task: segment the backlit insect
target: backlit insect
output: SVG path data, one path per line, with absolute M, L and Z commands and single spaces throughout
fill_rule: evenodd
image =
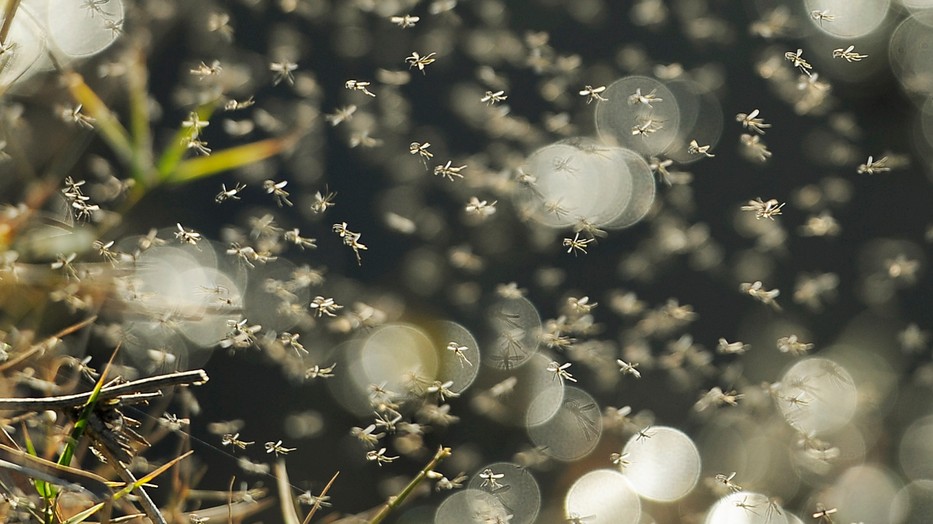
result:
M 802 49 L 798 48 L 796 52 L 786 52 L 784 56 L 788 61 L 792 62 L 792 65 L 808 76 L 810 76 L 812 67 L 802 56 Z
M 636 378 L 641 378 L 641 373 L 636 369 L 639 364 L 637 363 L 629 363 L 620 359 L 615 360 L 620 368 L 620 372 L 624 375 L 631 375 Z
M 595 88 L 590 85 L 586 85 L 583 90 L 579 91 L 579 95 L 588 97 L 586 103 L 589 104 L 595 100 L 602 101 L 608 101 L 608 99 L 599 94 L 603 92 L 607 89 L 606 86 L 600 86 Z
M 569 363 L 561 364 L 555 361 L 551 361 L 545 370 L 555 375 L 551 379 L 558 379 L 562 384 L 565 379 L 574 382 L 578 382 L 567 369 L 572 365 Z
M 854 51 L 854 45 L 850 45 L 845 49 L 840 48 L 833 50 L 833 58 L 842 58 L 849 62 L 856 62 L 860 61 L 869 55 L 864 55 Z
M 481 102 L 492 105 L 498 102 L 504 101 L 509 97 L 503 93 L 505 92 L 501 90 L 496 92 L 486 91 L 484 96 L 481 98 Z
M 696 140 L 691 140 L 687 150 L 689 154 L 703 155 L 709 158 L 716 156 L 708 152 L 711 146 L 712 145 L 708 145 L 700 146 Z
M 483 480 L 480 486 L 481 489 L 485 489 L 491 493 L 503 492 L 508 490 L 511 486 L 503 485 L 498 481 L 504 477 L 504 473 L 496 473 L 489 468 L 485 468 L 478 476 Z
M 760 118 L 758 118 L 759 113 L 759 109 L 756 108 L 751 112 L 747 114 L 743 113 L 736 114 L 736 121 L 741 123 L 743 127 L 762 135 L 765 134 L 764 129 L 770 128 L 772 124 L 767 124 Z
M 249 442 L 239 440 L 240 433 L 235 433 L 233 434 L 224 434 L 222 437 L 221 444 L 224 446 L 233 446 L 234 448 L 238 448 L 242 450 L 245 450 L 247 446 L 255 443 L 251 441 Z
M 812 518 L 817 519 L 822 523 L 832 523 L 833 521 L 831 515 L 836 513 L 839 510 L 836 508 L 827 509 L 822 504 L 818 503 L 816 507 L 817 511 L 812 514 Z
M 636 437 L 636 442 L 644 440 L 649 439 L 653 436 L 653 433 L 649 432 L 651 426 L 646 426 L 646 427 L 638 431 Z
M 835 17 L 829 13 L 829 9 L 825 10 L 812 10 L 810 13 L 811 18 L 816 21 L 818 21 L 821 26 L 824 21 L 833 21 Z
M 869 156 L 866 163 L 859 166 L 857 170 L 858 174 L 867 174 L 871 175 L 876 173 L 887 172 L 892 169 L 887 165 L 888 159 L 887 157 L 882 157 L 876 161 L 874 161 L 873 157 Z
M 432 52 L 422 57 L 418 52 L 413 52 L 412 55 L 406 58 L 405 62 L 409 64 L 409 68 L 416 67 L 425 75 L 425 67 L 436 61 L 436 53 Z
M 371 84 L 371 82 L 354 80 L 346 80 L 345 86 L 347 89 L 360 91 L 367 95 L 371 97 L 375 97 L 375 94 L 368 90 L 368 88 Z
M 736 476 L 736 472 L 732 472 L 727 476 L 723 474 L 718 474 L 714 477 L 716 481 L 722 484 L 726 487 L 733 492 L 737 492 L 742 491 L 742 487 L 731 481 Z
M 420 17 L 408 15 L 402 16 L 394 16 L 390 18 L 390 21 L 395 24 L 404 29 L 407 28 L 414 27 L 420 19 Z
M 409 150 L 410 154 L 415 155 L 419 155 L 426 170 L 427 169 L 427 165 L 426 161 L 434 156 L 429 150 L 429 147 L 432 145 L 428 142 L 422 143 L 416 142 L 410 143 Z
M 641 89 L 637 88 L 635 93 L 629 96 L 628 101 L 629 105 L 641 104 L 653 109 L 652 102 L 663 102 L 662 98 L 656 96 L 657 89 L 652 89 L 648 94 L 642 94 Z

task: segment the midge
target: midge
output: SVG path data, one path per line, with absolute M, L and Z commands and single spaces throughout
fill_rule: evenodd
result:
M 600 86 L 595 88 L 590 85 L 586 85 L 583 90 L 579 91 L 579 95 L 588 97 L 586 103 L 589 104 L 595 100 L 602 101 L 608 101 L 608 99 L 599 94 L 603 92 L 608 88 L 605 86 Z
M 761 135 L 765 134 L 764 129 L 770 128 L 771 124 L 765 123 L 762 118 L 758 118 L 759 112 L 757 108 L 748 114 L 744 113 L 740 113 L 736 115 L 736 121 L 741 123 L 744 128 L 751 130 Z
M 425 67 L 436 61 L 436 53 L 432 52 L 422 57 L 418 52 L 413 52 L 410 56 L 405 59 L 405 62 L 409 64 L 409 68 L 416 67 L 425 75 Z

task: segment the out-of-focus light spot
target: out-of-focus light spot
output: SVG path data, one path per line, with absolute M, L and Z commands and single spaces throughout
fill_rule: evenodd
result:
M 53 44 L 68 57 L 86 57 L 100 52 L 112 44 L 121 33 L 124 16 L 124 8 L 122 0 L 111 0 L 104 2 L 95 2 L 93 7 L 86 7 L 87 2 L 77 2 L 73 0 L 49 0 L 46 14 L 49 36 Z
M 540 510 L 541 502 L 541 493 L 537 482 L 528 470 L 516 464 L 505 462 L 498 462 L 479 468 L 467 486 L 469 491 L 479 491 L 484 495 L 492 495 L 512 516 L 510 524 L 526 524 L 534 522 Z M 478 522 L 486 522 L 479 518 Z
M 658 426 L 648 428 L 630 438 L 623 450 L 623 454 L 628 454 L 629 465 L 625 467 L 623 472 L 639 495 L 647 499 L 663 502 L 675 501 L 687 495 L 697 484 L 700 474 L 701 463 L 698 449 L 689 436 L 679 430 L 669 427 Z
M 767 496 L 759 493 L 742 491 L 733 493 L 722 498 L 713 505 L 707 515 L 706 524 L 786 524 L 788 520 L 784 510 L 777 501 L 770 500 Z
M 699 145 L 708 145 L 712 147 L 710 152 L 714 154 L 723 129 L 723 116 L 721 106 L 717 97 L 711 92 L 692 80 L 679 78 L 664 84 L 670 90 L 675 98 L 680 111 L 680 132 L 672 147 L 665 153 L 665 157 L 672 159 L 679 164 L 690 163 L 706 158 L 704 154 L 692 154 L 686 151 L 691 140 L 696 140 Z
M 440 524 L 473 524 L 477 522 L 495 522 L 497 518 L 502 522 L 508 522 L 508 517 L 510 513 L 496 496 L 479 489 L 467 489 L 453 494 L 442 502 L 435 513 L 434 522 Z
M 243 315 L 253 324 L 261 324 L 264 331 L 279 332 L 287 331 L 295 326 L 303 319 L 292 312 L 292 307 L 297 307 L 298 311 L 309 312 L 310 292 L 308 287 L 297 288 L 289 283 L 296 267 L 288 259 L 281 258 L 258 266 L 250 270 L 250 279 L 245 293 Z
M 485 351 L 483 362 L 492 367 L 507 370 L 518 368 L 524 364 L 538 351 L 541 320 L 536 307 L 529 301 L 522 297 L 507 299 L 499 299 L 487 308 L 486 316 L 492 340 L 484 345 Z
M 782 377 L 776 399 L 781 412 L 789 424 L 802 433 L 817 435 L 836 430 L 849 422 L 856 411 L 858 393 L 852 378 L 845 368 L 831 360 L 820 358 L 807 358 L 793 365 Z
M 891 68 L 906 90 L 913 93 L 929 95 L 933 92 L 933 53 L 928 52 L 933 46 L 933 11 L 925 11 L 917 13 L 903 21 L 892 33 L 889 44 L 889 57 Z
M 841 38 L 854 38 L 864 36 L 875 30 L 886 18 L 890 5 L 890 0 L 805 0 L 807 13 L 822 12 L 832 18 L 820 17 L 813 15 L 809 16 L 810 21 L 820 30 L 830 35 Z
M 454 383 L 448 388 L 455 393 L 460 393 L 468 388 L 473 382 L 479 373 L 481 357 L 478 343 L 470 331 L 460 324 L 448 321 L 439 321 L 429 326 L 428 334 L 431 336 L 437 350 L 439 361 L 437 380 L 444 382 L 450 381 Z
M 874 466 L 867 465 L 853 467 L 841 474 L 833 485 L 819 496 L 819 500 L 826 508 L 837 508 L 838 512 L 832 516 L 836 522 L 888 522 L 889 516 L 897 503 L 896 494 L 902 487 L 889 472 Z
M 564 140 L 537 150 L 528 158 L 522 170 L 529 178 L 523 191 L 518 194 L 519 206 L 536 221 L 548 227 L 561 228 L 577 225 L 583 220 L 597 227 L 620 228 L 630 226 L 644 217 L 654 200 L 655 184 L 649 167 L 637 153 L 626 149 L 606 145 L 587 138 L 575 138 Z
M 536 354 L 529 359 L 526 365 L 510 370 L 491 370 L 484 373 L 484 382 L 488 381 L 494 386 L 474 398 L 473 405 L 477 411 L 502 423 L 514 426 L 525 426 L 542 424 L 555 416 L 562 404 L 565 389 L 559 381 L 554 379 L 554 374 L 546 370 L 551 359 L 541 354 Z
M 916 480 L 920 479 L 933 480 L 933 415 L 916 420 L 906 431 L 901 440 L 898 452 L 900 464 L 906 476 Z
M 565 498 L 565 512 L 567 520 L 578 518 L 586 524 L 635 524 L 641 521 L 641 505 L 637 494 L 623 474 L 613 470 L 601 469 L 584 474 L 570 487 Z
M 680 112 L 677 101 L 669 89 L 660 82 L 651 78 L 638 76 L 630 76 L 618 80 L 609 86 L 602 94 L 607 100 L 599 102 L 595 110 L 596 129 L 604 141 L 630 149 L 647 156 L 661 154 L 669 148 L 680 132 Z
M 365 388 L 372 384 L 382 385 L 386 389 L 401 393 L 409 392 L 414 380 L 432 380 L 436 375 L 438 357 L 430 340 L 421 329 L 409 324 L 388 324 L 376 330 L 364 340 L 359 352 L 359 357 L 353 365 L 352 371 L 356 380 Z
M 900 524 L 924 524 L 928 523 L 933 512 L 933 480 L 915 480 L 902 488 L 897 494 L 894 501 L 888 522 Z
M 529 424 L 527 430 L 530 438 L 535 445 L 541 447 L 547 455 L 559 460 L 568 461 L 576 460 L 590 453 L 595 447 L 602 432 L 602 422 L 600 408 L 592 396 L 580 389 L 566 386 L 560 408 L 549 420 L 539 424 Z M 551 399 L 539 396 L 529 407 L 529 418 L 540 418 L 537 412 L 551 408 Z M 543 408 L 535 405 L 539 402 L 546 404 Z

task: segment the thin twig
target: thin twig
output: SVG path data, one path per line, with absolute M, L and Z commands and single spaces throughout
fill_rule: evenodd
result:
M 441 446 L 432 459 L 409 483 L 398 495 L 390 498 L 382 508 L 369 522 L 369 524 L 379 524 L 396 508 L 400 506 L 414 490 L 427 476 L 428 472 L 432 471 L 438 463 L 451 455 L 451 449 Z
M 102 401 L 124 397 L 131 398 L 138 394 L 157 391 L 163 387 L 183 385 L 199 385 L 208 381 L 208 376 L 204 370 L 198 369 L 155 376 L 106 387 L 101 390 L 98 399 Z M 0 398 L 0 410 L 28 410 L 59 409 L 84 405 L 91 396 L 92 392 L 52 397 L 28 398 Z
M 0 44 L 6 44 L 15 14 L 19 6 L 21 0 L 10 0 L 6 3 L 3 23 L 0 27 Z
M 317 498 L 318 500 L 313 504 L 311 509 L 309 513 L 304 520 L 302 524 L 308 524 L 316 512 L 321 508 L 320 499 L 324 497 L 331 487 L 337 478 L 340 472 L 338 470 L 328 483 L 323 489 L 320 494 Z
M 14 358 L 0 365 L 0 372 L 4 371 L 13 367 L 32 356 L 36 353 L 48 348 L 55 341 L 83 328 L 93 323 L 97 318 L 95 315 L 88 318 L 63 329 L 57 333 L 34 345 L 28 350 L 18 355 Z

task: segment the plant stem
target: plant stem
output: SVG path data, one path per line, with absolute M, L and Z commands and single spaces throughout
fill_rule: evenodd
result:
M 369 522 L 369 524 L 379 524 L 396 508 L 400 506 L 421 482 L 426 478 L 427 474 L 431 471 L 443 460 L 451 455 L 451 449 L 441 446 L 432 459 L 409 483 L 398 495 L 390 498 L 382 508 Z

